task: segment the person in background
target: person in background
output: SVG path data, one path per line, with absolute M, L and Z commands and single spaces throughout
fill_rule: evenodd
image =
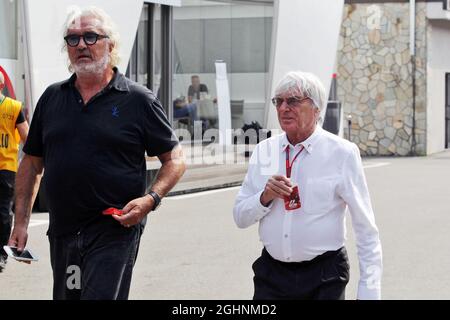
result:
M 191 76 L 191 84 L 188 88 L 188 102 L 189 104 L 193 102 L 195 100 L 200 100 L 201 98 L 201 94 L 204 93 L 205 95 L 209 93 L 208 88 L 205 84 L 201 83 L 200 82 L 200 78 L 198 75 L 195 75 Z
M 20 142 L 25 143 L 28 133 L 28 125 L 23 112 L 22 103 L 6 96 L 2 93 L 5 86 L 5 78 L 2 72 L 0 72 L 0 273 L 4 270 L 7 260 L 7 255 L 3 248 L 8 242 L 10 235 L 12 224 L 12 214 L 11 210 L 13 201 L 15 178 L 18 166 L 18 155 Z
M 174 118 L 190 117 L 191 122 L 193 125 L 194 121 L 198 120 L 197 111 L 197 105 L 194 103 L 186 103 L 184 97 L 180 97 L 176 99 L 175 99 L 173 103 L 174 111 Z

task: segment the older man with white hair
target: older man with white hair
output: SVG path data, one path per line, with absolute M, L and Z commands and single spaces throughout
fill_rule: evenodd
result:
M 379 299 L 382 264 L 381 246 L 364 174 L 359 150 L 356 145 L 324 130 L 318 124 L 321 112 L 326 106 L 326 91 L 317 77 L 307 72 L 288 72 L 276 87 L 273 101 L 283 133 L 259 143 L 252 154 L 247 175 L 235 202 L 234 213 L 235 222 L 242 229 L 259 222 L 259 235 L 264 248 L 261 256 L 253 263 L 254 279 L 254 299 L 344 299 L 346 286 L 349 280 L 349 265 L 345 246 L 345 214 L 347 207 L 350 212 L 356 237 L 361 274 L 358 291 L 358 299 Z
M 3 248 L 7 243 L 10 235 L 12 222 L 12 214 L 11 210 L 14 191 L 15 176 L 17 171 L 19 146 L 20 142 L 24 143 L 26 141 L 28 132 L 28 124 L 25 118 L 21 102 L 5 96 L 2 92 L 6 85 L 4 74 L 0 71 L 0 273 L 5 268 L 7 260 L 7 255 Z
M 184 173 L 185 167 L 181 149 L 159 101 L 150 90 L 128 79 L 118 71 L 118 35 L 109 16 L 100 8 L 90 7 L 85 9 L 76 8 L 68 16 L 64 30 L 65 47 L 69 60 L 69 70 L 74 72 L 70 79 L 51 85 L 40 98 L 34 113 L 28 140 L 24 148 L 25 156 L 18 171 L 15 222 L 9 244 L 24 249 L 27 239 L 27 229 L 31 209 L 41 174 L 45 171 L 44 181 L 49 209 L 50 223 L 48 233 L 50 244 L 50 255 L 54 278 L 53 299 L 128 299 L 133 267 L 137 256 L 140 239 L 148 213 L 157 209 L 162 197 L 166 195 Z M 146 192 L 146 164 L 145 153 L 150 156 L 157 156 L 162 164 L 151 190 Z

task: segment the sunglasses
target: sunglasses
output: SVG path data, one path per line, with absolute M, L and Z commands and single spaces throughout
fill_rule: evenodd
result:
M 271 100 L 273 104 L 276 108 L 280 108 L 284 101 L 285 101 L 289 108 L 293 108 L 297 106 L 307 99 L 311 99 L 308 97 L 300 97 L 294 96 L 292 97 L 287 98 L 275 97 L 271 99 Z
M 70 34 L 64 37 L 65 42 L 66 41 L 67 45 L 71 47 L 75 47 L 79 45 L 80 40 L 82 37 L 86 45 L 94 45 L 97 41 L 99 39 L 109 38 L 109 36 L 104 35 L 100 35 L 96 33 L 92 32 L 87 32 L 82 35 Z

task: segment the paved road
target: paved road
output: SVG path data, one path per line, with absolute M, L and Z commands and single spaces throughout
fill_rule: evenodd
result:
M 247 299 L 252 297 L 252 278 L 251 263 L 259 255 L 261 248 L 258 238 L 256 226 L 243 230 L 236 228 L 232 219 L 232 207 L 237 188 L 176 197 L 166 199 L 159 212 L 152 216 L 143 236 L 138 260 L 136 266 L 130 295 L 130 299 Z M 450 235 L 448 231 L 450 224 L 450 210 L 449 206 L 450 192 L 450 151 L 430 157 L 412 158 L 376 158 L 364 159 L 366 173 L 383 245 L 384 255 L 383 299 L 450 299 Z M 33 214 L 29 245 L 41 256 L 41 261 L 30 266 L 11 261 L 4 273 L 0 274 L 0 299 L 51 299 L 51 272 L 48 254 L 48 243 L 45 236 L 48 214 Z M 347 299 L 355 299 L 358 276 L 358 266 L 350 220 L 348 219 L 349 230 L 347 247 L 351 261 L 351 280 L 348 287 Z

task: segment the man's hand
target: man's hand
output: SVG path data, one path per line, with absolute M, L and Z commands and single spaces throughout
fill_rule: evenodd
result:
M 131 201 L 122 209 L 123 213 L 121 216 L 115 215 L 111 216 L 125 227 L 129 227 L 140 223 L 145 216 L 150 212 L 154 204 L 154 199 L 149 195 L 145 195 L 145 196 L 135 199 Z
M 26 226 L 16 225 L 15 225 L 12 231 L 10 238 L 8 242 L 8 246 L 15 247 L 17 247 L 18 251 L 21 252 L 25 249 L 28 237 L 27 228 Z M 20 261 L 28 264 L 32 263 L 29 261 Z
M 284 196 L 289 196 L 292 192 L 292 185 L 290 181 L 286 176 L 280 175 L 273 175 L 267 182 L 263 193 L 261 194 L 260 201 L 262 205 L 267 206 L 276 198 L 284 199 Z
M 21 226 L 15 225 L 12 231 L 10 238 L 8 242 L 8 246 L 17 247 L 18 251 L 22 251 L 25 249 L 28 237 L 27 228 L 26 226 Z
M 17 247 L 19 251 L 23 251 L 26 247 L 28 236 L 27 229 L 30 218 L 32 206 L 36 197 L 39 187 L 40 180 L 44 169 L 43 162 L 43 158 L 32 156 L 25 154 L 20 164 L 16 177 L 15 216 L 14 226 L 9 240 L 8 245 L 13 247 Z M 24 262 L 28 264 L 32 262 Z

